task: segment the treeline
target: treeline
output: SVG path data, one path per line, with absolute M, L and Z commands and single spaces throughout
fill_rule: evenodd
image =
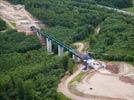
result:
M 7 27 L 5 22 L 0 18 L 0 31 L 2 31 L 6 29 Z
M 133 0 L 93 0 L 97 2 L 95 3 L 101 4 L 107 6 L 118 8 L 126 8 L 134 6 L 133 5 Z
M 41 48 L 41 46 L 37 38 L 38 37 L 32 36 L 25 36 L 25 34 L 23 33 L 19 33 L 15 30 L 9 30 L 3 33 L 0 33 L 0 54 L 3 54 L 15 52 L 24 53 L 28 51 L 37 49 Z

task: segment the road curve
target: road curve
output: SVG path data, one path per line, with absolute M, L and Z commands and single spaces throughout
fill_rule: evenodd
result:
M 62 79 L 60 84 L 58 86 L 58 92 L 61 92 L 66 96 L 74 100 L 90 100 L 87 98 L 78 96 L 70 92 L 69 87 L 68 89 L 68 85 L 72 79 L 73 80 L 81 71 L 81 65 L 78 65 L 78 70 L 70 76 L 66 76 Z
M 79 74 L 80 74 L 82 66 L 80 63 L 78 66 L 78 70 L 75 72 L 70 76 L 64 76 L 59 85 L 58 86 L 58 92 L 61 92 L 66 96 L 74 100 L 89 100 L 89 99 L 85 97 L 81 97 L 74 94 L 70 92 L 70 89 L 69 91 L 68 85 L 71 81 L 72 80 Z M 82 52 L 84 50 L 85 46 L 83 43 L 79 42 L 74 44 L 74 45 L 78 47 L 77 50 L 77 51 Z

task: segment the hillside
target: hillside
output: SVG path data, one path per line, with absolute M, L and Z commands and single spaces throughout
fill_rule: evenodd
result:
M 90 47 L 91 45 L 90 51 L 92 51 L 98 53 L 106 53 L 110 54 L 110 60 L 118 60 L 129 61 L 133 62 L 134 58 L 134 54 L 133 49 L 134 47 L 133 42 L 134 22 L 134 18 L 129 16 L 125 16 L 117 13 L 115 12 L 109 11 L 105 9 L 97 7 L 92 1 L 88 0 L 82 0 L 84 1 L 76 0 L 67 0 L 69 1 L 63 0 L 54 1 L 44 0 L 40 1 L 40 2 L 32 0 L 31 1 L 21 0 L 14 2 L 14 0 L 9 0 L 15 3 L 21 3 L 25 5 L 28 11 L 29 11 L 37 18 L 41 20 L 46 24 L 49 26 L 46 30 L 47 31 L 52 35 L 64 42 L 67 43 L 72 43 L 76 41 L 87 40 L 89 40 L 86 42 L 90 42 Z M 97 36 L 94 35 L 95 31 L 94 31 L 98 25 L 101 27 L 100 34 Z M 118 58 L 116 57 L 121 56 Z

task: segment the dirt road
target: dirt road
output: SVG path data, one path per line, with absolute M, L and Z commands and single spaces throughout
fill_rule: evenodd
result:
M 89 100 L 87 98 L 81 97 L 74 94 L 70 92 L 69 87 L 68 89 L 68 85 L 72 79 L 73 80 L 79 73 L 80 75 L 81 69 L 81 64 L 80 66 L 79 64 L 78 69 L 75 73 L 70 76 L 66 76 L 62 79 L 60 84 L 58 86 L 58 92 L 61 92 L 66 96 L 74 100 Z
M 82 65 L 78 65 L 78 70 L 70 76 L 67 76 L 63 77 L 63 78 L 58 86 L 58 92 L 62 92 L 65 96 L 69 97 L 74 100 L 89 100 L 87 98 L 81 97 L 74 94 L 70 92 L 69 87 L 68 89 L 68 85 L 71 81 L 72 80 L 78 75 L 80 74 L 82 67 Z M 77 43 L 73 44 L 79 48 L 76 49 L 80 52 L 82 52 L 85 47 L 85 45 L 83 43 L 79 42 Z

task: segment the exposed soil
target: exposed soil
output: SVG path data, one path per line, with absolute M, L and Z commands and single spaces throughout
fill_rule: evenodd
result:
M 131 78 L 127 76 L 123 76 L 119 77 L 120 80 L 126 83 L 130 83 L 130 84 L 134 85 L 134 79 Z
M 103 68 L 96 71 L 93 69 L 88 71 L 86 75 L 79 81 L 81 82 L 75 81 L 73 81 L 77 75 L 79 75 L 81 73 L 82 65 L 80 65 L 78 66 L 78 70 L 75 72 L 70 76 L 65 76 L 61 81 L 61 82 L 58 87 L 58 91 L 63 93 L 66 96 L 74 100 L 133 100 L 134 96 L 134 87 L 133 83 L 134 77 L 134 69 L 131 65 L 121 62 L 108 62 L 107 64 L 106 62 L 106 67 L 105 69 Z M 82 50 L 85 46 L 80 43 L 75 44 L 81 48 L 76 49 L 80 52 L 84 52 Z
M 110 71 L 111 73 L 118 74 L 119 73 L 119 69 L 118 64 L 107 63 L 106 65 L 106 69 Z
M 2 0 L 0 0 L 0 17 L 7 22 L 8 25 L 13 29 L 17 29 L 17 31 L 22 32 L 28 33 L 26 34 L 28 35 L 32 34 L 32 32 L 30 28 L 32 26 L 40 27 L 39 26 L 40 21 L 37 20 L 33 18 L 31 14 L 24 9 L 26 8 L 22 5 L 15 5 L 11 4 L 6 1 Z
M 107 65 L 106 69 L 100 69 L 97 71 L 93 70 L 93 69 L 86 73 L 89 73 L 84 77 L 83 78 L 80 82 L 73 82 L 76 83 L 75 85 L 70 87 L 69 85 L 72 80 L 81 72 L 79 68 L 73 75 L 66 77 L 66 79 L 62 81 L 59 85 L 59 91 L 63 93 L 65 95 L 69 97 L 74 100 L 133 100 L 134 96 L 134 69 L 131 65 L 121 62 L 108 62 Z M 66 91 L 67 89 L 68 93 L 64 91 Z M 65 84 L 66 86 L 66 87 L 64 86 Z M 62 88 L 61 86 L 62 83 Z

